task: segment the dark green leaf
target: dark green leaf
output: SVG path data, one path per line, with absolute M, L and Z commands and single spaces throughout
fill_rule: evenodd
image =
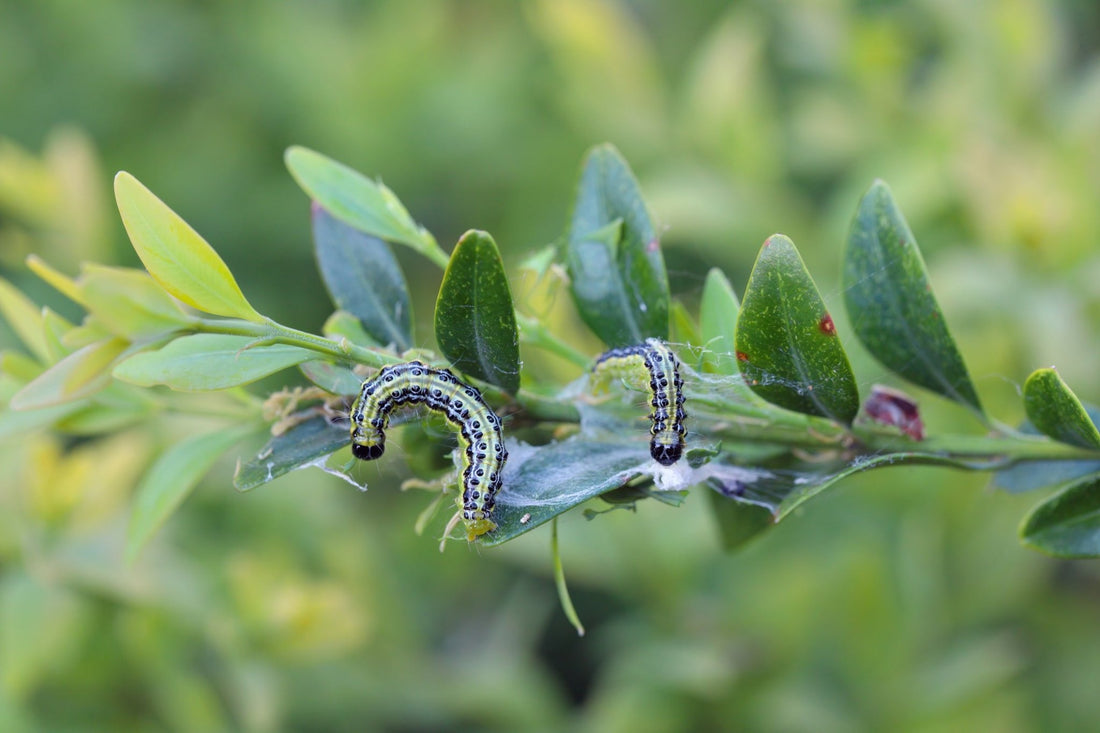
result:
M 728 551 L 736 550 L 757 536 L 775 525 L 775 519 L 772 513 L 763 507 L 729 500 L 718 492 L 708 492 L 711 501 L 713 513 L 718 524 L 723 548 Z
M 194 391 L 218 390 L 250 383 L 266 376 L 316 357 L 314 352 L 288 345 L 262 345 L 248 348 L 257 341 L 253 337 L 217 334 L 197 334 L 178 338 L 159 350 L 139 353 L 121 362 L 114 370 L 114 376 L 121 380 L 142 386 L 165 385 L 177 390 Z
M 1100 557 L 1100 476 L 1091 475 L 1065 488 L 1036 507 L 1021 525 L 1020 534 L 1024 543 L 1034 548 L 1055 556 L 1084 558 Z
M 1024 388 L 1024 403 L 1029 420 L 1040 432 L 1058 441 L 1085 448 L 1100 449 L 1100 434 L 1079 400 L 1052 367 L 1038 370 L 1029 376 Z
M 855 332 L 871 354 L 886 367 L 913 383 L 968 406 L 981 416 L 982 408 L 962 358 L 950 333 L 929 282 L 925 266 L 916 241 L 885 183 L 876 181 L 862 199 L 851 225 L 844 263 L 844 290 L 847 309 Z
M 769 402 L 794 411 L 827 417 L 849 424 L 859 410 L 859 398 L 854 376 L 830 315 L 791 240 L 782 235 L 773 235 L 764 243 L 752 272 L 738 321 L 735 341 L 738 363 L 746 381 L 752 390 Z
M 305 376 L 316 385 L 327 391 L 337 395 L 353 395 L 358 394 L 364 380 L 349 369 L 320 360 L 315 360 L 304 363 L 298 366 Z
M 158 457 L 137 488 L 127 536 L 126 557 L 131 562 L 151 536 L 180 505 L 211 467 L 216 459 L 248 435 L 250 428 L 235 427 L 229 429 L 193 437 L 175 444 Z
M 241 491 L 248 491 L 294 470 L 313 464 L 319 459 L 329 455 L 350 443 L 350 434 L 346 426 L 337 426 L 320 416 L 296 425 L 280 436 L 273 437 L 255 457 L 240 467 L 234 479 L 234 486 Z
M 335 305 L 357 317 L 368 334 L 381 345 L 393 344 L 399 352 L 412 347 L 412 310 L 405 278 L 389 246 L 379 238 L 364 233 L 337 219 L 319 205 L 314 205 L 312 213 L 315 250 L 321 274 Z
M 511 295 L 500 254 L 493 239 L 486 232 L 468 231 L 459 241 L 452 255 L 441 285 L 435 311 L 435 333 L 440 350 L 461 372 L 496 385 L 513 394 L 518 390 L 520 381 L 518 335 Z
M 584 161 L 567 237 L 566 258 L 574 299 L 582 319 L 608 345 L 614 347 L 638 344 L 651 337 L 668 340 L 669 290 L 664 262 L 657 235 L 636 181 L 627 163 L 613 146 L 605 144 L 591 149 Z
M 634 443 L 616 443 L 576 439 L 538 448 L 532 455 L 522 462 L 514 460 L 505 467 L 504 486 L 497 498 L 494 516 L 498 528 L 480 539 L 484 545 L 497 545 L 535 528 L 585 501 L 622 486 L 637 474 L 636 470 L 646 459 L 646 452 Z

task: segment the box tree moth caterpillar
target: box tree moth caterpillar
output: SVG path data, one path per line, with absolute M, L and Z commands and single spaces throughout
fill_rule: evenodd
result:
M 611 378 L 620 378 L 633 388 L 647 391 L 651 406 L 651 455 L 660 465 L 671 466 L 681 457 L 684 445 L 684 423 L 685 419 L 683 385 L 677 358 L 669 348 L 658 339 L 650 338 L 642 345 L 612 349 L 600 356 L 593 368 L 592 385 L 594 392 L 606 389 Z
M 374 378 L 365 381 L 351 411 L 352 453 L 361 460 L 375 460 L 384 453 L 385 431 L 392 411 L 406 405 L 422 404 L 432 411 L 441 413 L 459 432 L 460 445 L 463 450 L 462 495 L 458 501 L 469 541 L 496 528 L 492 516 L 496 495 L 501 486 L 501 478 L 507 455 L 503 439 L 501 420 L 483 400 L 477 389 L 462 382 L 450 370 L 433 368 L 416 361 L 384 367 Z

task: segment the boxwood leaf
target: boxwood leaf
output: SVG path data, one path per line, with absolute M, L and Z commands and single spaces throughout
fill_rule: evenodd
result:
M 642 343 L 648 336 L 667 340 L 669 329 L 669 286 L 658 238 L 636 180 L 627 163 L 613 146 L 606 144 L 591 149 L 584 160 L 566 240 L 565 257 L 574 299 L 582 319 L 608 346 L 616 347 Z
M 1076 396 L 1065 383 L 1054 368 L 1038 369 L 1028 377 L 1024 387 L 1024 404 L 1030 422 L 1042 433 L 1058 441 L 1085 448 L 1100 449 L 1100 433 Z
M 718 525 L 723 549 L 730 551 L 737 549 L 775 525 L 775 518 L 767 508 L 730 500 L 715 492 L 708 492 L 714 516 Z
M 125 553 L 128 561 L 134 561 L 138 552 L 165 521 L 182 503 L 219 457 L 247 436 L 253 429 L 240 426 L 193 437 L 174 444 L 158 457 L 136 488 L 134 502 L 128 529 Z
M 84 266 L 78 282 L 85 307 L 102 324 L 113 333 L 133 341 L 149 336 L 185 327 L 193 321 L 161 287 L 146 273 L 139 270 L 90 264 Z
M 127 342 L 121 339 L 109 338 L 83 347 L 69 354 L 27 384 L 11 398 L 9 405 L 12 410 L 32 410 L 73 401 L 90 395 L 110 383 L 110 367 L 127 348 Z
M 1093 473 L 1100 473 L 1100 459 L 1056 460 L 1022 462 L 994 473 L 993 486 L 1014 493 L 1019 493 L 1067 483 Z M 1090 405 L 1081 405 L 1094 426 L 1100 421 L 1100 409 Z M 1037 435 L 1040 433 L 1030 421 L 1025 420 L 1018 429 L 1023 433 Z
M 177 338 L 158 350 L 139 353 L 124 360 L 114 370 L 114 376 L 121 380 L 142 386 L 165 385 L 177 390 L 195 391 L 216 390 L 247 384 L 291 366 L 316 358 L 316 353 L 298 347 L 286 345 L 262 345 L 249 348 L 255 341 L 253 337 L 218 334 L 196 334 Z
M 951 335 L 929 282 L 925 266 L 916 241 L 885 182 L 875 181 L 862 199 L 851 225 L 844 262 L 844 290 L 846 305 L 853 328 L 870 353 L 886 367 L 909 381 L 962 404 L 982 416 L 982 408 L 963 360 Z
M 753 391 L 769 402 L 802 413 L 827 417 L 843 423 L 850 423 L 859 410 L 859 398 L 854 375 L 830 317 L 814 283 L 791 240 L 783 235 L 773 235 L 764 243 L 751 274 L 738 322 L 735 339 L 738 364 L 745 379 Z
M 1037 506 L 1024 520 L 1020 529 L 1021 538 L 1026 545 L 1055 556 L 1081 558 L 1100 557 L 1100 475 L 1092 474 L 1066 487 Z
M 293 145 L 285 153 L 286 166 L 298 184 L 310 197 L 338 219 L 361 231 L 382 239 L 407 245 L 445 266 L 445 259 L 431 234 L 416 224 L 396 195 L 382 183 L 373 181 L 355 170 L 313 150 Z
M 294 470 L 312 464 L 318 459 L 333 453 L 350 443 L 350 435 L 346 426 L 333 425 L 326 418 L 319 416 L 296 425 L 281 435 L 272 437 L 256 456 L 240 467 L 234 479 L 234 486 L 241 491 L 248 491 Z
M 707 274 L 702 294 L 700 308 L 700 329 L 705 349 L 703 368 L 705 372 L 729 375 L 734 375 L 738 373 L 736 362 L 734 336 L 740 309 L 738 299 L 730 283 L 722 271 L 713 267 Z
M 167 292 L 185 303 L 207 313 L 259 322 L 265 320 L 247 301 L 225 263 L 210 245 L 177 214 L 128 172 L 117 173 L 115 180 L 115 196 L 124 225 L 136 252 L 151 275 Z
M 300 364 L 299 368 L 308 379 L 316 385 L 333 394 L 340 395 L 357 395 L 364 381 L 351 370 L 323 360 L 312 360 Z
M 506 276 L 497 246 L 491 236 L 482 231 L 468 231 L 459 241 L 452 255 L 441 285 L 435 309 L 435 333 L 440 350 L 456 367 L 465 373 L 496 385 L 513 394 L 519 389 L 519 367 L 518 335 L 514 310 Z
M 372 339 L 383 345 L 393 344 L 399 352 L 412 347 L 412 308 L 405 278 L 389 246 L 379 238 L 364 233 L 336 218 L 316 204 L 311 212 L 315 250 L 322 278 L 337 308 L 355 315 Z
M 0 313 L 15 333 L 31 353 L 42 362 L 50 362 L 50 357 L 43 331 L 41 309 L 31 301 L 20 291 L 4 279 L 0 278 Z

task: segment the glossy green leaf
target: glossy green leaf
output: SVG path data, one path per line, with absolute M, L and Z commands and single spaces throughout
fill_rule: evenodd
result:
M 211 246 L 178 215 L 129 173 L 119 172 L 115 179 L 115 196 L 124 225 L 135 250 L 150 274 L 167 292 L 187 304 L 207 313 L 259 322 L 265 320 L 247 301 L 225 263 Z
M 722 271 L 713 267 L 707 274 L 702 294 L 700 308 L 700 329 L 705 349 L 704 354 L 703 370 L 707 372 L 728 375 L 738 375 L 734 338 L 740 307 L 737 297 L 730 283 Z
M 591 149 L 584 160 L 566 241 L 565 255 L 573 296 L 581 317 L 593 332 L 611 347 L 639 344 L 649 337 L 667 340 L 669 331 L 669 290 L 663 257 L 656 232 L 635 178 L 627 163 L 613 146 L 606 144 Z
M 1063 489 L 1037 506 L 1024 520 L 1020 529 L 1021 538 L 1026 545 L 1055 556 L 1082 558 L 1100 557 L 1100 476 L 1091 475 Z
M 468 231 L 459 241 L 452 255 L 440 288 L 435 311 L 435 334 L 441 352 L 462 372 L 496 385 L 513 394 L 518 390 L 520 381 L 518 335 L 511 295 L 500 254 L 491 236 L 484 232 Z
M 1024 404 L 1030 422 L 1042 433 L 1058 441 L 1085 448 L 1100 449 L 1100 433 L 1078 399 L 1053 368 L 1038 369 L 1028 377 L 1024 389 Z
M 969 407 L 980 415 L 982 408 L 961 355 L 949 331 L 928 279 L 925 265 L 915 239 L 885 183 L 876 180 L 862 199 L 851 225 L 845 257 L 843 282 L 846 305 L 854 331 L 872 355 L 887 368 L 916 384 Z
M 358 319 L 367 333 L 378 343 L 384 345 L 393 344 L 399 352 L 412 347 L 412 308 L 405 278 L 389 246 L 379 238 L 364 233 L 336 218 L 319 206 L 313 205 L 312 221 L 315 250 L 322 277 L 335 305 Z
M 313 464 L 318 460 L 350 444 L 350 434 L 346 425 L 335 425 L 322 416 L 299 423 L 280 436 L 272 437 L 256 456 L 241 466 L 234 478 L 234 486 L 240 491 L 248 491 L 294 470 Z
M 248 348 L 257 341 L 253 337 L 216 334 L 197 334 L 177 338 L 162 348 L 137 354 L 121 362 L 114 370 L 114 376 L 121 380 L 142 386 L 163 385 L 179 390 L 194 391 L 218 390 L 250 383 L 266 376 L 317 357 L 315 353 L 298 347 L 285 345 L 262 345 Z
M 0 277 L 0 314 L 31 353 L 43 362 L 51 361 L 43 332 L 41 309 L 9 282 Z
M 285 152 L 285 163 L 297 183 L 310 197 L 338 219 L 367 234 L 389 241 L 404 244 L 434 259 L 441 255 L 433 237 L 415 222 L 397 197 L 383 183 L 373 181 L 353 169 L 315 151 L 300 146 L 292 146 Z
M 645 460 L 646 454 L 637 444 L 575 439 L 538 448 L 535 453 L 522 462 L 514 460 L 505 467 L 503 490 L 498 494 L 494 516 L 498 528 L 480 539 L 484 545 L 497 545 L 523 534 L 590 499 L 622 486 L 637 474 L 635 470 Z
M 32 410 L 56 405 L 85 397 L 105 387 L 110 381 L 110 367 L 129 345 L 124 340 L 112 338 L 88 345 L 66 356 L 30 382 L 12 397 L 9 407 L 14 410 Z
M 308 379 L 316 385 L 333 394 L 350 396 L 358 394 L 362 385 L 363 379 L 355 374 L 352 370 L 321 360 L 313 360 L 300 364 L 299 368 Z
M 165 521 L 182 503 L 218 458 L 247 436 L 251 428 L 235 427 L 230 429 L 192 437 L 174 444 L 159 456 L 137 487 L 127 535 L 126 556 L 128 561 L 133 561 L 138 552 Z
M 193 322 L 153 279 L 147 274 L 139 270 L 90 264 L 84 266 L 79 282 L 83 303 L 90 313 L 115 335 L 134 340 L 182 328 Z
M 763 245 L 750 277 L 737 326 L 735 341 L 739 368 L 750 388 L 768 402 L 802 413 L 827 417 L 843 423 L 850 423 L 859 410 L 859 398 L 854 376 L 832 320 L 809 273 L 790 239 L 782 235 L 773 235 Z

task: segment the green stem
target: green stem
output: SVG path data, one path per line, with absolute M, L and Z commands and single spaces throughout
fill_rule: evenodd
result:
M 517 312 L 515 316 L 520 329 L 520 337 L 523 342 L 545 350 L 558 356 L 583 369 L 587 369 L 591 363 L 592 359 L 578 351 L 555 335 L 538 320 Z

